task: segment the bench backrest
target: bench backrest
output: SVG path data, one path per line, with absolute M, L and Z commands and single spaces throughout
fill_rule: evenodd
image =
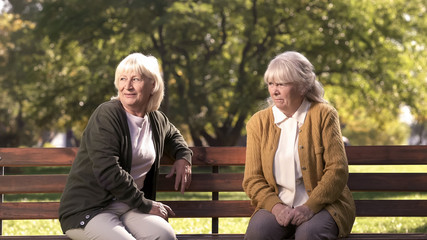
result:
M 245 162 L 245 147 L 193 147 L 193 166 L 205 168 L 203 172 L 193 170 L 192 183 L 188 192 L 212 192 L 212 200 L 182 201 L 162 201 L 171 206 L 177 217 L 208 217 L 213 219 L 213 227 L 212 232 L 218 232 L 217 218 L 222 217 L 249 217 L 253 212 L 254 208 L 250 205 L 249 200 L 218 200 L 218 192 L 242 192 L 243 167 Z M 0 176 L 0 194 L 10 194 L 33 193 L 61 193 L 67 178 L 67 174 L 18 175 L 9 175 L 7 169 L 27 167 L 70 167 L 77 152 L 77 148 L 0 148 L 0 165 L 1 171 L 6 171 L 4 175 Z M 348 146 L 346 149 L 349 165 L 427 165 L 427 146 Z M 398 192 L 427 192 L 427 172 L 417 173 L 350 173 L 348 185 L 352 191 Z M 427 216 L 427 200 L 356 200 L 357 216 Z M 58 217 L 58 202 L 6 202 L 0 201 L 0 220 L 33 219 L 54 219 Z M 158 185 L 158 192 L 173 192 L 173 178 L 167 179 L 161 174 Z M 172 164 L 172 159 L 162 158 L 162 165 L 168 166 Z M 221 169 L 238 166 L 238 171 L 225 171 Z

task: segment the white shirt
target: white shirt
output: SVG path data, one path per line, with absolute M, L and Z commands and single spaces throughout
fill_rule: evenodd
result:
M 303 124 L 309 108 L 311 104 L 308 100 L 304 99 L 301 105 L 295 113 L 289 118 L 275 106 L 273 106 L 274 123 L 281 129 L 280 137 L 277 150 L 275 156 L 273 166 L 273 172 L 279 191 L 279 197 L 287 206 L 296 207 L 302 205 L 307 201 L 308 197 L 307 193 L 305 189 L 300 166 L 300 162 L 298 152 L 298 135 L 299 129 Z
M 143 186 L 146 175 L 150 169 L 155 160 L 156 154 L 152 137 L 152 132 L 147 114 L 142 118 L 131 114 L 126 112 L 127 116 L 127 119 L 131 136 L 132 150 L 132 165 L 130 173 L 138 187 L 140 190 Z

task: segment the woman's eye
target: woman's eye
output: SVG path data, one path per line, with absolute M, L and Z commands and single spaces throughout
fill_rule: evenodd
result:
M 121 78 L 118 80 L 123 81 L 127 80 L 125 79 L 127 78 Z
M 138 78 L 133 78 L 132 81 L 140 81 L 140 79 Z

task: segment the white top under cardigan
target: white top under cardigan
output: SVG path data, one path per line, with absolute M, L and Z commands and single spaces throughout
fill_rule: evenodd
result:
M 273 172 L 279 191 L 279 197 L 287 206 L 296 207 L 302 205 L 307 201 L 308 197 L 302 177 L 298 152 L 298 135 L 299 129 L 303 124 L 309 108 L 311 104 L 308 100 L 304 99 L 297 111 L 289 118 L 275 106 L 273 106 L 274 123 L 281 129 L 280 138 L 274 161 Z
M 151 168 L 155 160 L 156 155 L 154 145 L 152 138 L 152 132 L 149 120 L 147 114 L 142 118 L 131 114 L 126 112 L 131 137 L 132 149 L 132 165 L 130 173 L 138 187 L 140 190 L 143 186 L 146 175 Z

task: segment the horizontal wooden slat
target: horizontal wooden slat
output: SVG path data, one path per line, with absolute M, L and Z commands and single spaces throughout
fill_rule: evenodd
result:
M 66 181 L 68 175 L 64 174 L 51 174 L 49 175 L 12 175 L 0 176 L 0 193 L 8 194 L 29 193 L 60 193 L 63 191 Z
M 169 205 L 174 211 L 179 218 L 188 217 L 247 217 L 251 215 L 254 209 L 250 204 L 248 200 L 231 200 L 227 201 L 162 201 L 162 203 Z M 7 202 L 5 203 L 0 203 L 0 219 L 10 220 L 27 219 L 53 219 L 58 218 L 58 214 L 59 202 Z
M 243 191 L 242 187 L 243 173 L 224 173 L 214 174 L 206 173 L 202 174 L 192 173 L 192 179 L 191 184 L 187 191 L 194 192 L 224 192 Z M 158 191 L 174 191 L 174 178 L 165 178 L 165 174 L 161 174 L 158 179 L 157 187 Z
M 408 216 L 417 217 L 415 216 L 423 217 L 427 216 L 427 200 L 355 200 L 356 204 L 356 216 L 361 217 L 379 217 L 383 216 L 408 217 Z
M 254 209 L 250 204 L 249 200 L 224 200 L 222 201 L 163 201 L 161 202 L 171 207 L 176 214 L 176 217 L 183 218 L 189 217 L 190 218 L 199 217 L 197 218 L 209 217 L 207 218 L 216 217 L 249 217 L 253 213 Z
M 193 152 L 192 163 L 195 166 L 229 166 L 244 165 L 245 161 L 246 147 L 190 147 Z M 166 157 L 162 157 L 162 165 L 169 165 L 173 163 L 171 159 Z
M 59 202 L 5 202 L 0 204 L 0 219 L 8 220 L 31 219 L 57 219 L 58 217 Z
M 423 239 L 427 239 L 427 234 L 419 233 L 405 233 L 407 234 L 399 233 L 394 234 L 388 233 L 353 233 L 347 237 L 341 239 L 344 240 L 350 239 L 353 240 L 365 240 L 369 239 L 382 240 L 404 240 Z M 215 233 L 211 234 L 178 234 L 177 237 L 180 240 L 204 240 L 213 239 L 240 240 L 244 239 L 244 234 L 218 234 Z M 68 240 L 69 238 L 64 235 L 40 236 L 35 235 L 33 236 L 0 236 L 0 240 L 4 239 L 11 240 Z
M 77 153 L 78 148 L 0 148 L 0 166 L 11 167 L 39 166 L 70 166 L 74 160 L 75 156 Z
M 348 185 L 351 191 L 376 191 L 380 192 L 395 191 L 410 192 L 414 191 L 419 192 L 427 192 L 427 173 L 350 173 L 348 183 Z
M 39 240 L 71 240 L 65 235 L 47 235 L 49 236 L 43 235 L 33 235 L 31 236 L 0 236 L 0 240 Z
M 354 165 L 401 165 L 420 164 L 427 165 L 427 146 L 418 146 L 412 145 L 410 146 L 347 146 L 346 151 L 348 158 L 349 164 Z
M 343 240 L 349 239 L 354 240 L 365 240 L 369 239 L 382 240 L 404 240 L 423 239 L 423 240 L 427 239 L 427 234 L 425 233 L 353 233 L 347 237 L 342 239 Z
M 413 192 L 427 192 L 427 173 L 350 173 L 348 184 L 349 188 L 353 191 L 369 191 L 386 192 L 390 191 Z M 8 194 L 27 193 L 61 193 L 65 185 L 67 175 L 63 174 L 54 174 L 50 175 L 20 175 L 0 176 L 0 193 Z M 194 173 L 192 176 L 192 183 L 187 191 L 192 192 L 236 192 L 243 191 L 242 187 L 243 173 L 218 173 L 220 174 L 208 173 L 200 174 Z M 166 174 L 160 174 L 158 184 L 158 191 L 174 192 L 174 178 L 165 178 Z M 412 184 L 407 184 L 409 182 Z
M 222 200 L 220 201 L 161 201 L 165 204 L 169 205 L 174 211 L 177 217 L 181 218 L 228 217 L 250 217 L 254 210 L 254 207 L 250 205 L 250 200 Z M 359 217 L 376 217 L 381 216 L 410 217 L 423 217 L 427 216 L 427 200 L 356 200 L 356 215 Z M 30 202 L 8 203 L 0 203 L 0 219 L 12 220 L 23 219 L 54 219 L 58 217 L 58 212 L 59 202 Z
M 420 164 L 427 165 L 427 146 L 347 146 L 346 151 L 350 165 L 384 165 L 382 164 L 393 165 Z M 0 148 L 0 166 L 18 167 L 19 166 L 70 166 L 79 148 Z M 193 164 L 196 165 L 221 166 L 244 165 L 246 147 L 191 147 L 194 153 L 193 158 Z M 168 165 L 173 162 L 165 156 L 162 160 L 162 164 Z

